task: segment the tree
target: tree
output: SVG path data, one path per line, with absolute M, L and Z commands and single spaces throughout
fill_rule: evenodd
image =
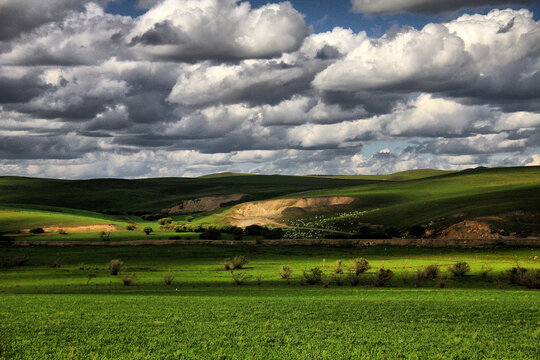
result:
M 162 218 L 158 220 L 158 224 L 161 225 L 167 225 L 172 223 L 172 218 L 168 217 L 164 218 Z
M 148 235 L 153 232 L 153 229 L 150 227 L 145 227 L 143 230 L 146 235 Z

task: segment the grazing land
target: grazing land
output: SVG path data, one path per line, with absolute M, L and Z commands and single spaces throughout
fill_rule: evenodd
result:
M 540 292 L 501 280 L 500 274 L 517 265 L 529 269 L 539 269 L 538 249 L 524 248 L 464 249 L 435 249 L 408 247 L 370 247 L 366 248 L 251 246 L 157 246 L 131 247 L 88 248 L 14 247 L 2 248 L 3 268 L 0 272 L 0 359 L 119 358 L 207 359 L 212 358 L 237 359 L 245 358 L 270 359 L 292 358 L 437 359 L 536 359 L 539 355 Z M 472 269 L 465 277 L 451 277 L 442 289 L 438 280 L 425 280 L 418 285 L 416 271 L 432 264 L 440 265 L 439 278 L 450 277 L 447 267 L 459 261 L 466 261 Z M 359 285 L 352 286 L 345 275 L 334 275 L 336 260 L 343 260 L 345 273 L 349 272 L 349 261 L 359 257 L 366 258 L 372 268 L 362 275 Z M 249 261 L 242 270 L 235 270 L 236 276 L 242 278 L 243 285 L 234 285 L 230 272 L 223 269 L 223 260 L 243 254 Z M 303 272 L 315 267 L 321 268 L 328 280 L 316 285 L 302 284 Z M 394 277 L 382 287 L 373 287 L 372 281 L 379 268 L 383 266 L 394 271 Z M 120 259 L 124 262 L 118 276 L 110 275 L 107 265 L 111 259 Z M 281 279 L 280 268 L 284 265 L 290 266 L 294 272 L 289 280 Z M 164 273 L 175 274 L 171 285 L 164 285 Z M 135 279 L 128 287 L 122 283 L 126 275 Z

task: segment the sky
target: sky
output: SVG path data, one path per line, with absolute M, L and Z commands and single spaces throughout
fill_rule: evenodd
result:
M 196 176 L 225 171 L 268 174 L 382 174 L 419 168 L 462 169 L 483 166 L 539 166 L 540 158 L 540 2 L 523 0 L 300 0 L 284 2 L 265 0 L 240 1 L 234 0 L 0 0 L 0 175 L 66 178 Z

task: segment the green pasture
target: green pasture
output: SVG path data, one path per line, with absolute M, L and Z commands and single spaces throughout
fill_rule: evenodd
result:
M 341 248 L 334 247 L 223 246 L 146 246 L 142 247 L 59 247 L 1 248 L 3 260 L 24 258 L 27 262 L 20 266 L 0 269 L 0 359 L 285 359 L 486 359 L 537 359 L 539 355 L 540 325 L 540 292 L 496 281 L 502 271 L 517 265 L 529 268 L 539 268 L 538 249 L 522 248 L 470 249 L 436 249 L 405 247 Z M 359 286 L 330 283 L 328 287 L 299 284 L 302 271 L 318 266 L 330 277 L 336 259 L 347 261 L 355 257 L 366 257 L 374 268 L 362 277 L 366 280 Z M 468 261 L 473 271 L 463 279 L 453 279 L 441 290 L 433 280 L 415 288 L 414 272 L 420 267 L 437 263 L 447 276 L 446 266 L 458 261 Z M 237 255 L 245 255 L 249 261 L 245 269 L 235 272 L 247 276 L 245 285 L 233 285 L 231 275 L 222 268 L 222 260 Z M 376 269 L 382 266 L 392 269 L 396 274 L 387 286 L 379 288 L 368 285 Z M 119 258 L 125 263 L 119 276 L 111 276 L 107 270 L 107 261 Z M 278 276 L 281 265 L 289 265 L 295 270 L 289 283 Z M 177 276 L 169 287 L 163 284 L 163 272 L 172 272 Z M 135 283 L 125 287 L 120 279 L 125 274 L 136 274 Z M 486 278 L 479 274 L 486 268 L 493 269 Z

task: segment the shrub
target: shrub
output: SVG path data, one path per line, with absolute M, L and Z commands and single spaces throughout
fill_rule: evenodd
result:
M 120 271 L 123 264 L 123 262 L 119 259 L 114 259 L 109 262 L 108 267 L 109 271 L 111 275 L 118 275 L 118 274 Z
M 448 284 L 450 281 L 451 280 L 447 277 L 441 277 L 443 278 L 439 278 L 437 282 L 437 286 L 440 288 L 445 288 Z
M 494 269 L 490 268 L 484 268 L 484 266 L 482 266 L 481 271 L 481 276 L 483 280 L 488 280 L 488 274 Z
M 109 241 L 110 239 L 110 232 L 106 233 L 108 232 L 103 231 L 101 232 L 100 233 L 100 237 L 102 241 Z
M 165 285 L 171 285 L 175 277 L 175 274 L 169 271 L 163 274 L 163 278 Z
M 333 274 L 332 277 L 332 282 L 338 286 L 341 286 L 344 282 L 344 277 L 342 273 L 338 273 L 340 274 Z
M 448 268 L 449 270 L 454 276 L 459 277 L 463 277 L 467 274 L 466 273 L 470 272 L 470 266 L 468 263 L 464 262 L 459 262 L 454 264 Z
M 175 225 L 173 229 L 176 233 L 180 233 L 185 231 L 185 227 L 181 225 Z
M 44 229 L 39 227 L 35 228 L 31 228 L 29 232 L 33 234 L 40 234 L 45 233 Z
M 159 219 L 158 220 L 158 224 L 161 225 L 167 225 L 172 223 L 172 218 L 168 217 L 163 218 Z
M 313 285 L 322 283 L 323 276 L 323 272 L 322 271 L 319 267 L 314 267 L 316 268 L 313 268 L 308 271 L 304 271 L 303 273 L 303 277 L 308 284 Z
M 79 266 L 79 270 L 81 270 L 81 271 L 85 269 L 85 264 L 86 263 L 82 262 L 77 266 Z
M 348 277 L 349 283 L 353 286 L 357 286 L 360 284 L 361 280 L 360 275 L 355 273 L 350 273 L 349 275 L 348 273 Z
M 232 268 L 232 261 L 230 260 L 225 260 L 223 263 L 224 269 L 227 270 L 231 270 Z
M 153 232 L 153 229 L 150 227 L 145 227 L 143 230 L 143 232 L 147 235 L 148 235 Z
M 267 239 L 282 239 L 284 236 L 284 231 L 280 228 L 276 228 L 274 229 L 267 229 L 263 231 L 263 236 Z
M 132 231 L 136 230 L 136 226 L 132 224 L 130 224 L 126 226 L 126 230 L 131 231 Z
M 415 226 L 410 227 L 408 232 L 410 233 L 408 234 L 416 238 L 419 238 L 425 235 L 425 229 L 423 226 L 419 225 L 415 225 Z
M 186 219 L 188 222 L 192 222 L 193 218 L 193 216 L 187 216 Z
M 202 233 L 199 236 L 200 239 L 209 240 L 217 240 L 221 239 L 222 236 L 219 230 L 212 228 L 206 230 Z
M 280 274 L 282 279 L 286 279 L 288 280 L 291 278 L 293 271 L 291 267 L 289 266 L 282 266 L 280 270 Z
M 235 273 L 232 269 L 230 272 L 233 280 L 233 284 L 238 285 L 244 285 L 249 278 L 252 276 L 244 273 Z
M 417 287 L 421 287 L 424 285 L 424 281 L 425 281 L 427 277 L 425 271 L 421 269 L 418 269 L 416 273 L 416 282 L 415 286 Z
M 370 269 L 371 269 L 371 267 L 366 259 L 362 258 L 357 258 L 351 262 L 351 269 L 353 273 L 357 276 L 365 272 Z
M 521 277 L 527 272 L 527 269 L 519 266 L 512 268 L 505 273 L 503 277 L 511 284 L 515 284 L 519 285 Z
M 257 285 L 261 285 L 262 283 L 263 275 L 262 273 L 258 273 L 257 276 Z
M 425 278 L 431 280 L 436 280 L 439 275 L 439 268 L 437 265 L 431 264 L 432 265 L 428 265 L 424 270 Z
M 134 274 L 126 274 L 121 277 L 123 285 L 125 286 L 129 286 L 135 283 L 136 279 L 136 275 Z
M 242 228 L 236 227 L 232 230 L 231 234 L 232 233 L 235 237 L 240 236 L 240 237 L 244 234 L 244 230 Z
M 534 269 L 530 270 L 526 270 L 519 278 L 519 284 L 524 286 L 530 289 L 540 289 L 540 269 Z
M 385 285 L 394 275 L 393 271 L 389 269 L 380 268 L 378 272 L 376 274 L 373 283 L 373 285 L 377 287 L 381 287 Z
M 67 232 L 63 229 L 58 229 L 57 232 L 58 234 L 63 235 L 67 235 Z
M 248 261 L 246 257 L 244 256 L 237 256 L 232 259 L 232 265 L 233 269 L 241 269 L 246 265 L 248 264 Z
M 337 260 L 335 265 L 334 266 L 334 274 L 342 274 L 343 272 L 343 262 L 341 260 Z

